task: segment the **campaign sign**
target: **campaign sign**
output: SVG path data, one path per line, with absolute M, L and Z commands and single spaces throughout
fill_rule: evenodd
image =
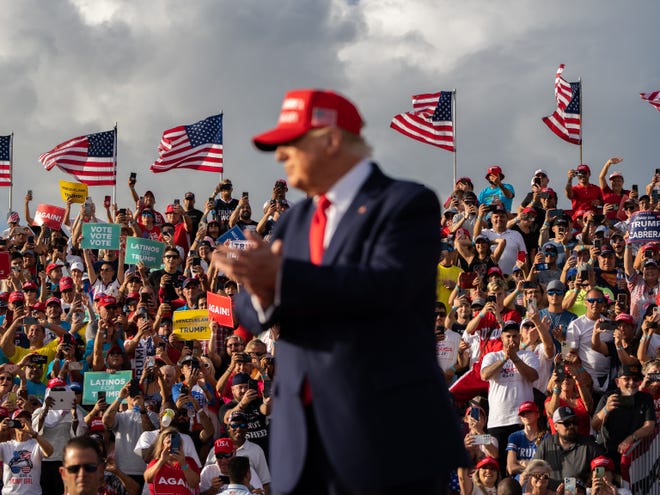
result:
M 210 339 L 211 333 L 208 322 L 209 320 L 209 314 L 208 310 L 181 310 L 173 312 L 173 333 L 178 336 L 181 340 L 206 340 Z
M 60 187 L 61 199 L 66 202 L 70 197 L 73 203 L 84 203 L 88 195 L 88 186 L 85 184 L 61 180 L 59 181 Z
M 653 241 L 660 242 L 660 212 L 656 211 L 641 211 L 633 214 L 631 217 L 629 224 L 629 242 L 642 244 Z
M 65 213 L 65 209 L 57 206 L 45 204 L 39 204 L 35 213 L 33 224 L 39 226 L 44 226 L 54 230 L 60 230 Z
M 83 223 L 82 228 L 83 237 L 82 238 L 82 249 L 101 249 L 118 250 L 120 246 L 120 241 L 121 227 L 119 224 L 95 223 Z
M 117 399 L 120 391 L 124 385 L 132 379 L 132 370 L 126 370 L 113 373 L 103 372 L 95 372 L 89 371 L 84 373 L 83 378 L 83 395 L 82 404 L 87 405 L 95 404 L 98 399 L 97 395 L 99 391 L 106 391 L 106 402 L 109 404 Z
M 0 279 L 7 279 L 9 276 L 11 268 L 10 265 L 10 254 L 6 251 L 2 251 L 0 254 Z
M 235 226 L 224 234 L 217 240 L 216 244 L 223 244 L 227 241 L 245 241 L 246 239 L 243 233 L 239 227 Z
M 161 242 L 131 236 L 126 238 L 126 249 L 125 262 L 128 264 L 136 264 L 142 261 L 148 268 L 157 269 L 161 267 L 165 244 Z
M 232 300 L 229 296 L 224 296 L 210 292 L 207 292 L 207 296 L 208 316 L 209 320 L 215 321 L 220 325 L 227 327 L 234 327 L 232 312 Z

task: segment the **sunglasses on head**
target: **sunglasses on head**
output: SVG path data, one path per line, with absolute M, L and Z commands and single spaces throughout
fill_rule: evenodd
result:
M 78 474 L 81 468 L 86 472 L 89 473 L 95 473 L 98 469 L 98 464 L 92 463 L 86 463 L 84 464 L 80 464 L 68 466 L 65 466 L 66 471 L 71 474 Z

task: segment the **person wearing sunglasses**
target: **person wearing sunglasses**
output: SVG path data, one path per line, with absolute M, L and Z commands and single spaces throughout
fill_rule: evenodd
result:
M 229 482 L 228 475 L 229 477 L 229 461 L 235 457 L 235 446 L 230 438 L 219 438 L 215 441 L 213 450 L 214 460 L 211 464 L 207 463 L 202 470 L 200 477 L 200 495 L 215 495 L 224 489 Z M 253 490 L 263 489 L 263 486 L 255 470 L 250 465 L 250 484 Z
M 12 493 L 19 493 L 29 495 L 42 495 L 42 489 L 40 481 L 43 459 L 47 458 L 53 454 L 53 447 L 46 439 L 32 429 L 31 422 L 31 415 L 27 410 L 16 409 L 12 415 L 12 419 L 6 418 L 0 422 L 0 432 L 3 436 L 9 434 L 9 439 L 0 443 L 0 460 L 3 464 L 3 480 L 4 484 L 3 493 L 8 493 L 8 488 L 13 488 Z
M 546 294 L 548 303 L 548 307 L 539 310 L 540 319 L 548 318 L 550 321 L 549 327 L 555 342 L 556 349 L 558 352 L 560 343 L 564 341 L 567 329 L 570 323 L 577 318 L 577 315 L 563 308 L 562 304 L 566 293 L 566 286 L 559 280 L 552 280 L 546 287 Z
M 652 435 L 654 431 L 656 418 L 654 402 L 650 394 L 638 390 L 643 378 L 640 364 L 623 365 L 620 367 L 616 381 L 617 388 L 603 395 L 596 408 L 591 423 L 593 429 L 600 434 L 601 442 L 607 450 L 607 455 L 613 459 L 618 472 L 622 454 L 626 453 L 633 445 L 641 439 Z
M 594 394 L 599 396 L 609 387 L 609 375 L 611 364 L 611 357 L 604 355 L 592 348 L 592 337 L 595 325 L 607 307 L 606 301 L 603 291 L 598 288 L 593 288 L 586 293 L 584 300 L 586 307 L 586 313 L 570 323 L 567 330 L 566 339 L 572 352 L 576 352 L 580 358 L 584 369 L 590 374 L 593 380 Z M 600 337 L 601 342 L 605 343 L 614 340 L 612 332 L 608 332 Z
M 583 481 L 588 480 L 590 475 L 590 463 L 592 459 L 605 453 L 605 449 L 590 436 L 583 436 L 578 433 L 578 420 L 573 409 L 567 406 L 562 406 L 555 411 L 552 417 L 557 433 L 543 439 L 538 447 L 535 458 L 544 460 L 550 465 L 551 469 L 548 486 L 549 490 L 556 490 L 566 477 L 574 477 Z
M 82 436 L 70 439 L 64 447 L 63 464 L 59 469 L 66 495 L 96 495 L 103 484 L 105 463 L 99 445 L 89 437 Z
M 555 495 L 554 491 L 548 488 L 550 478 L 550 474 L 552 470 L 551 466 L 545 461 L 539 459 L 531 460 L 521 475 L 521 482 L 523 486 L 523 495 Z

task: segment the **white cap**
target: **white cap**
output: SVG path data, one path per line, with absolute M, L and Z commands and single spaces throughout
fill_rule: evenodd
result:
M 78 270 L 84 273 L 85 272 L 84 267 L 84 265 L 80 262 L 77 261 L 72 263 L 71 264 L 69 268 L 71 272 L 73 270 Z

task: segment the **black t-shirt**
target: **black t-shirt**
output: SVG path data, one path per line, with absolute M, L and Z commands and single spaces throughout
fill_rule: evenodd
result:
M 193 208 L 193 209 L 186 211 L 186 212 L 191 219 L 192 223 L 192 232 L 190 232 L 190 238 L 194 238 L 196 234 L 201 220 L 203 216 L 203 212 L 197 209 Z
M 216 219 L 220 225 L 221 233 L 225 233 L 228 229 L 229 219 L 231 215 L 238 205 L 239 201 L 233 198 L 228 202 L 226 202 L 220 198 L 215 201 Z
M 149 274 L 149 279 L 150 283 L 154 289 L 157 297 L 160 286 L 160 281 L 162 276 L 168 273 L 164 269 L 160 269 L 154 271 Z M 171 279 L 173 286 L 167 295 L 170 300 L 176 299 L 178 297 L 176 293 L 173 289 L 176 287 L 181 287 L 183 283 L 184 279 L 183 274 L 177 271 L 175 274 L 169 274 L 173 276 Z
M 539 230 L 533 230 L 528 233 L 523 232 L 518 225 L 514 225 L 511 230 L 519 232 L 523 238 L 526 247 L 527 253 L 536 253 L 538 250 Z
M 242 411 L 248 418 L 248 430 L 245 437 L 252 442 L 260 446 L 264 451 L 267 459 L 268 457 L 268 427 L 266 417 L 258 410 L 263 401 L 259 398 L 253 401 Z M 234 400 L 221 407 L 218 416 L 223 423 L 226 412 L 236 407 L 238 402 Z

